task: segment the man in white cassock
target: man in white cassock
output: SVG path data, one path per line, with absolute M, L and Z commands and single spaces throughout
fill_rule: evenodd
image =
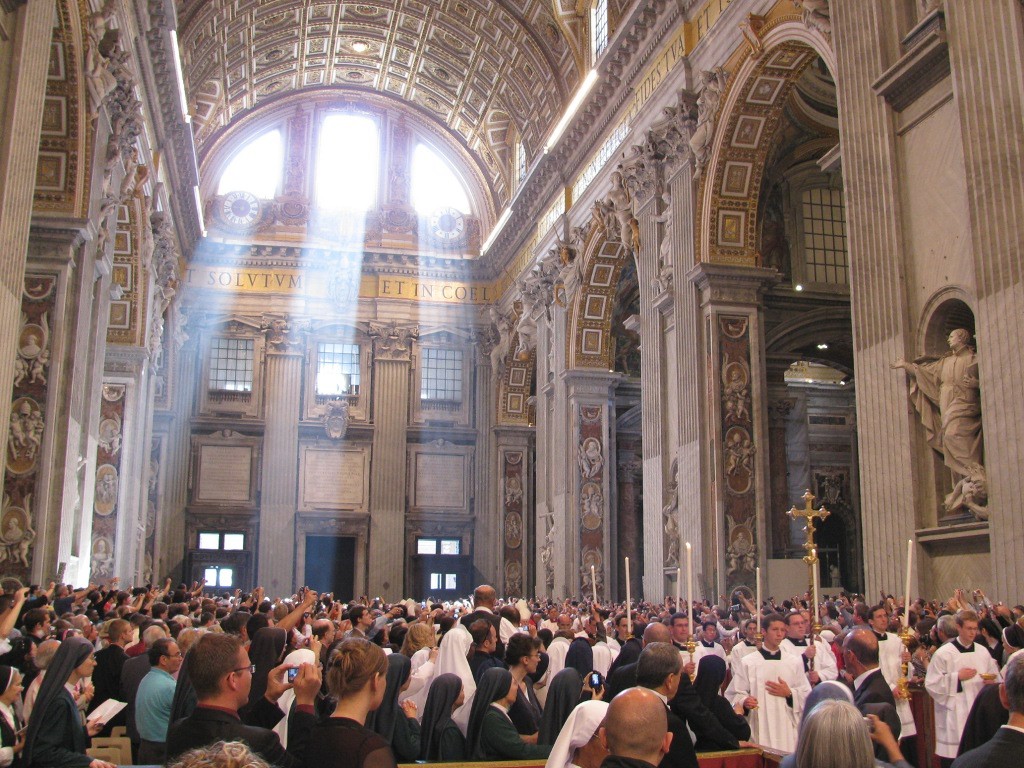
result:
M 796 747 L 797 728 L 806 698 L 810 694 L 811 688 L 799 658 L 781 650 L 780 645 L 787 633 L 785 619 L 778 613 L 763 618 L 763 647 L 732 663 L 733 676 L 725 694 L 737 713 L 746 716 L 750 725 L 752 741 L 779 751 L 792 752 Z
M 987 648 L 974 642 L 978 629 L 978 616 L 974 611 L 962 610 L 956 614 L 956 625 L 960 634 L 936 650 L 929 664 L 925 680 L 925 688 L 934 700 L 936 738 L 935 751 L 943 768 L 948 768 L 957 756 L 960 741 L 967 718 L 975 699 L 986 684 L 998 684 L 1000 677 L 999 668 Z M 986 680 L 981 675 L 992 677 Z
M 838 666 L 836 658 L 829 645 L 819 638 L 807 637 L 810 624 L 809 616 L 801 611 L 786 615 L 787 634 L 781 645 L 782 651 L 798 658 L 801 662 L 809 683 L 812 687 L 823 681 L 838 679 Z
M 897 684 L 902 672 L 901 665 L 905 653 L 909 663 L 909 654 L 898 635 L 888 632 L 889 620 L 888 611 L 884 605 L 878 604 L 871 611 L 869 623 L 879 642 L 879 664 L 883 677 L 893 692 L 896 702 L 896 708 L 901 724 L 900 740 L 915 736 L 917 732 L 909 700 L 899 696 L 897 692 Z
M 719 657 L 728 664 L 728 657 L 723 647 L 718 641 L 718 633 L 717 622 L 710 620 L 705 620 L 701 625 L 701 632 L 697 639 L 697 644 L 701 650 L 701 657 L 708 655 L 715 655 Z

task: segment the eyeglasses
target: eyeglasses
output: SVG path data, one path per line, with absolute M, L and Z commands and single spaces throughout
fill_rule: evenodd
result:
M 256 668 L 256 664 L 252 664 L 241 668 L 233 669 L 231 673 L 239 673 L 248 670 L 250 674 L 255 674 Z
M 179 658 L 183 657 L 183 654 L 180 650 L 179 652 L 172 654 L 162 654 L 165 656 L 171 658 Z

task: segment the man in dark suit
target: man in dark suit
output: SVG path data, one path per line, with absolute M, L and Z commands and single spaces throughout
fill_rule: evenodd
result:
M 500 626 L 501 616 L 494 610 L 497 603 L 497 597 L 495 589 L 489 585 L 480 585 L 474 591 L 474 611 L 461 617 L 460 622 L 468 629 L 477 620 L 485 620 L 493 626 L 497 641 L 495 649 L 491 654 L 499 660 L 504 659 L 505 645 L 501 638 Z
M 605 687 L 604 700 L 610 702 L 616 695 L 629 688 L 637 685 L 637 661 L 619 665 L 619 666 L 612 665 Z M 644 628 L 637 659 L 645 646 L 656 642 L 665 643 L 671 643 L 671 634 L 669 628 L 659 622 L 652 622 Z M 636 638 L 632 638 L 628 643 L 634 643 Z
M 1019 653 L 1011 658 L 1004 671 L 1004 682 L 999 686 L 1001 702 L 1009 711 L 1009 720 L 990 741 L 972 750 L 962 753 L 954 762 L 952 768 L 1009 768 L 1021 765 L 1021 756 L 1024 752 L 1024 655 Z
M 210 633 L 203 636 L 195 645 L 189 657 L 189 675 L 198 699 L 196 708 L 191 715 L 171 725 L 167 739 L 167 762 L 186 751 L 210 745 L 218 741 L 241 741 L 268 763 L 283 768 L 301 768 L 303 755 L 310 731 L 316 720 L 313 707 L 316 694 L 320 690 L 321 676 L 317 665 L 302 664 L 293 685 L 284 681 L 285 665 L 278 666 L 269 672 L 266 693 L 249 712 L 244 722 L 238 717 L 238 709 L 247 703 L 252 680 L 253 667 L 245 650 L 238 638 L 221 634 Z M 295 701 L 289 721 L 289 749 L 285 750 L 272 728 L 283 716 L 275 701 L 290 687 L 295 691 Z
M 107 627 L 109 645 L 95 654 L 96 666 L 92 675 L 94 695 L 89 704 L 88 712 L 90 713 L 101 704 L 110 699 L 120 700 L 122 669 L 128 658 L 124 649 L 131 637 L 131 624 L 123 619 L 113 619 Z M 109 735 L 113 727 L 125 725 L 126 712 L 124 709 L 107 723 L 102 734 Z
M 638 687 L 646 688 L 654 692 L 664 703 L 667 719 L 668 731 L 673 735 L 668 753 L 662 759 L 659 768 L 697 768 L 698 763 L 692 740 L 684 720 L 670 709 L 669 703 L 676 695 L 683 672 L 682 658 L 678 651 L 671 643 L 653 642 L 646 645 L 640 656 L 636 666 L 636 682 Z
M 843 645 L 844 668 L 854 677 L 854 703 L 863 714 L 876 714 L 888 725 L 898 742 L 901 730 L 901 723 L 895 708 L 895 698 L 879 667 L 879 641 L 874 632 L 868 629 L 855 629 L 846 636 Z M 876 745 L 876 757 L 881 760 L 886 760 L 886 754 L 883 747 Z

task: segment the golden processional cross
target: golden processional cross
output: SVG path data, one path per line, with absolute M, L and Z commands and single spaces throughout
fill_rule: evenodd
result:
M 823 521 L 830 515 L 830 511 L 826 509 L 823 505 L 816 510 L 811 506 L 815 497 L 808 488 L 802 498 L 805 502 L 805 506 L 802 510 L 794 506 L 788 511 L 788 515 L 794 520 L 801 517 L 807 521 L 804 530 L 807 535 L 803 547 L 806 553 L 802 559 L 808 565 L 809 577 L 809 593 L 812 603 L 816 602 L 818 597 L 814 584 L 814 570 L 817 566 L 819 561 L 816 551 L 816 545 L 814 541 L 815 519 Z M 814 604 L 812 612 L 812 632 L 816 635 L 820 630 L 820 620 L 818 610 L 818 606 Z

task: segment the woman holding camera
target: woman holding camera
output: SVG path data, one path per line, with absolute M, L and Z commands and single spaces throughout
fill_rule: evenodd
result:
M 541 641 L 524 633 L 516 633 L 510 638 L 505 650 L 505 661 L 518 689 L 518 694 L 508 713 L 520 736 L 536 736 L 540 726 L 542 710 L 533 688 L 532 677 L 536 672 L 541 659 Z

